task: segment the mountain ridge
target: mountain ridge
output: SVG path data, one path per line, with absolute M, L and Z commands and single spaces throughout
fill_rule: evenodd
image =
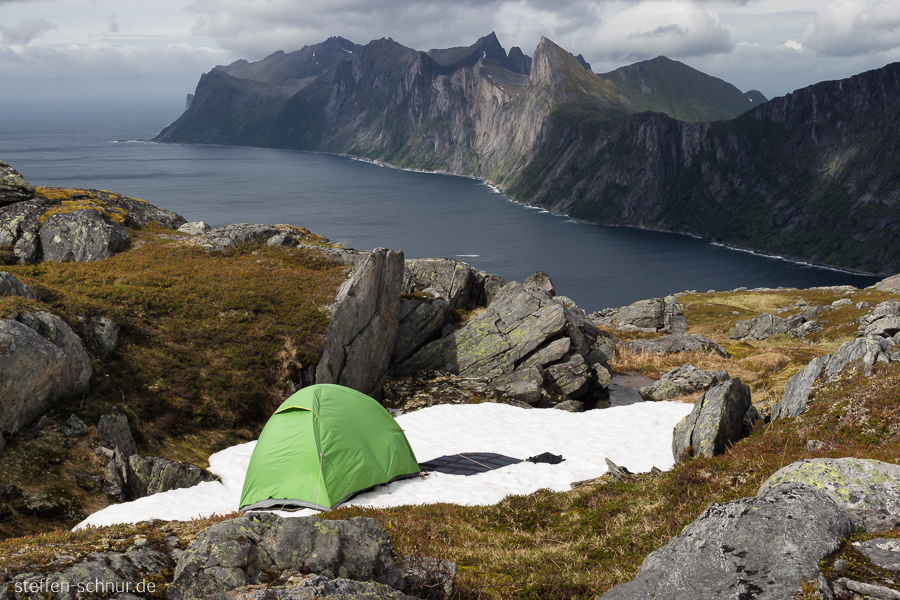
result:
M 722 243 L 848 269 L 889 274 L 900 268 L 889 233 L 899 224 L 890 213 L 899 195 L 892 152 L 877 152 L 877 141 L 895 129 L 896 104 L 878 102 L 862 75 L 835 83 L 838 93 L 811 86 L 770 102 L 755 90 L 744 93 L 731 85 L 664 56 L 599 75 L 585 68 L 585 62 L 543 37 L 526 69 L 515 52 L 506 53 L 493 33 L 468 46 L 420 52 L 383 38 L 349 51 L 315 77 L 270 85 L 229 75 L 223 67 L 203 75 L 190 109 L 156 138 L 162 142 L 240 144 L 344 154 L 401 167 L 445 172 L 489 181 L 515 200 L 595 223 L 632 226 L 688 233 Z M 835 218 L 847 209 L 862 210 L 835 227 Z M 266 70 L 252 64 L 229 67 L 235 73 Z M 886 74 L 884 93 L 898 89 Z

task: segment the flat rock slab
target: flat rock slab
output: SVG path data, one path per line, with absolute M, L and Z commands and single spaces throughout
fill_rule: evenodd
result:
M 695 351 L 714 352 L 725 359 L 731 357 L 724 348 L 712 340 L 696 334 L 673 334 L 663 337 L 646 340 L 637 340 L 628 344 L 629 349 L 634 353 L 647 352 L 657 354 L 668 354 L 689 351 Z
M 871 459 L 845 458 L 823 458 L 798 461 L 779 470 L 763 483 L 758 492 L 760 496 L 785 482 L 796 482 L 814 487 L 826 494 L 839 506 L 854 518 L 859 526 L 869 532 L 882 531 L 900 526 L 900 466 Z
M 661 379 L 650 386 L 643 387 L 638 390 L 642 398 L 647 401 L 660 401 L 703 390 L 708 390 L 713 386 L 727 380 L 729 376 L 727 371 L 721 371 L 713 372 L 700 369 L 688 363 L 664 374 Z

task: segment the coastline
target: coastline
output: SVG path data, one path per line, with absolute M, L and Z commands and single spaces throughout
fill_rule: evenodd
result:
M 309 150 L 221 144 L 199 144 L 168 142 L 160 142 L 153 140 L 112 140 L 117 143 L 138 142 L 192 146 L 259 149 L 264 150 L 274 150 L 334 156 L 396 170 L 417 173 L 459 177 L 483 183 L 497 193 L 503 196 L 509 201 L 526 208 L 542 211 L 557 216 L 566 218 L 575 223 L 605 227 L 625 228 L 684 236 L 703 241 L 712 245 L 765 258 L 769 258 L 807 267 L 820 268 L 843 274 L 877 277 L 886 277 L 892 275 L 871 272 L 812 261 L 806 258 L 782 255 L 744 246 L 712 241 L 696 234 L 643 226 L 611 223 L 599 223 L 576 218 L 564 213 L 559 213 L 546 208 L 525 203 L 509 196 L 497 182 L 469 175 L 465 175 L 443 170 L 433 170 L 404 167 L 375 159 L 371 159 L 349 154 Z

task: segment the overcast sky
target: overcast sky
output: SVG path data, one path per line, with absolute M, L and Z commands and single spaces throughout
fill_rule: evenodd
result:
M 203 72 L 243 57 L 255 61 L 277 50 L 291 51 L 338 34 L 359 44 L 387 36 L 407 46 L 422 50 L 471 44 L 480 36 L 495 30 L 505 49 L 518 45 L 530 55 L 543 35 L 576 54 L 582 53 L 597 73 L 663 54 L 732 83 L 743 90 L 758 89 L 770 98 L 825 79 L 838 79 L 900 60 L 900 0 L 736 0 L 729 2 L 694 0 L 557 0 L 552 3 L 542 0 L 154 0 L 0 0 L 0 101 L 65 91 L 74 97 L 139 95 L 143 98 L 169 98 L 180 106 Z

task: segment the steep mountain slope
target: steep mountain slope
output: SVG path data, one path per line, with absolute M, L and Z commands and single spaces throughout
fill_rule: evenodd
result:
M 661 56 L 656 58 L 620 68 L 600 76 L 613 82 L 620 91 L 624 100 L 638 112 L 648 111 L 661 112 L 684 121 L 713 121 L 733 118 L 767 100 L 757 91 L 743 93 L 734 86 L 720 79 L 705 74 L 677 61 Z
M 887 273 L 900 271 L 896 237 L 900 222 L 900 118 L 900 64 L 894 64 L 840 81 L 824 82 L 770 101 L 733 120 L 713 123 L 683 123 L 660 114 L 646 113 L 627 117 L 623 126 L 581 172 L 573 174 L 570 185 L 538 200 L 540 204 L 590 221 L 609 222 L 693 233 L 714 240 L 834 265 Z

